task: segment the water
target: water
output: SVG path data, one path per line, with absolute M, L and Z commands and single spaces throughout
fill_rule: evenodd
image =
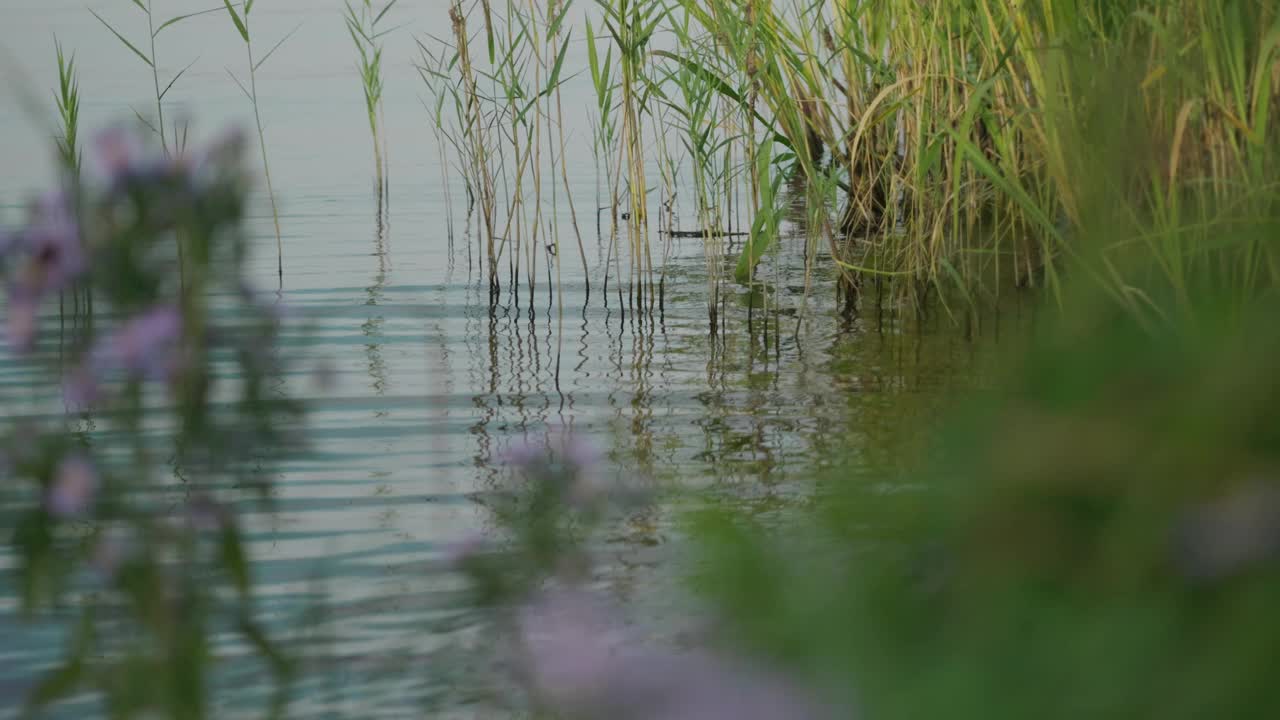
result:
M 582 219 L 593 284 L 589 297 L 561 196 L 556 212 L 562 220 L 562 294 L 510 297 L 491 313 L 474 233 L 462 207 L 447 214 L 434 139 L 419 97 L 426 93 L 411 66 L 413 33 L 440 33 L 447 23 L 445 0 L 400 3 L 397 21 L 408 25 L 389 37 L 386 105 L 391 185 L 389 225 L 380 228 L 374 199 L 372 150 L 350 44 L 336 2 L 265 0 L 254 7 L 254 31 L 263 47 L 300 25 L 298 32 L 262 70 L 259 84 L 284 235 L 284 303 L 296 312 L 284 347 L 297 366 L 290 388 L 309 401 L 309 454 L 280 468 L 277 511 L 251 519 L 261 611 L 274 628 L 290 628 L 322 603 L 331 620 L 313 631 L 318 642 L 293 705 L 299 715 L 400 716 L 413 709 L 488 716 L 439 653 L 471 642 L 470 619 L 458 610 L 459 579 L 440 564 L 445 547 L 490 522 L 479 498 L 502 480 L 501 453 L 566 426 L 606 451 L 612 469 L 653 478 L 667 497 L 696 502 L 715 496 L 765 514 L 805 496 L 815 472 L 830 460 L 855 461 L 920 397 L 934 397 L 961 379 L 974 348 L 941 317 L 908 327 L 883 314 L 845 320 L 835 310 L 831 268 L 820 267 L 806 297 L 797 241 L 766 265 L 786 314 L 764 323 L 744 290 L 730 290 L 727 335 L 708 336 L 705 261 L 695 240 L 677 241 L 671 246 L 664 313 L 630 313 L 600 287 L 607 242 L 594 233 L 595 173 L 582 127 L 570 127 L 570 180 Z M 152 108 L 149 70 L 84 9 L 82 0 L 19 0 L 0 7 L 0 38 L 8 87 L 0 98 L 0 218 L 15 222 L 26 194 L 50 182 L 48 131 L 33 122 L 14 87 L 30 87 L 43 104 L 54 81 L 53 34 L 78 55 L 87 129 Z M 165 31 L 157 44 L 164 78 L 200 58 L 171 91 L 171 117 L 183 107 L 204 131 L 250 119 L 247 102 L 224 69 L 243 67 L 241 43 L 224 15 L 212 15 Z M 677 503 L 669 500 L 612 532 L 600 576 L 608 590 L 661 615 L 661 590 L 674 582 L 670 547 L 679 535 Z M 4 717 L 35 672 L 52 663 L 60 646 L 55 624 L 22 625 L 8 583 L 0 589 L 0 715 Z M 260 245 L 253 272 L 262 287 L 275 288 L 275 240 L 265 202 L 258 204 L 251 228 Z M 255 670 L 234 672 L 219 701 L 225 716 L 261 698 L 266 689 Z M 33 380 L 30 369 L 0 358 L 0 389 L 10 416 Z M 88 3 L 128 34 L 139 38 L 142 18 L 127 2 Z M 564 88 L 570 111 L 590 101 L 579 78 Z M 165 2 L 164 16 L 205 8 L 209 3 Z M 333 386 L 315 384 L 311 371 L 325 364 L 333 369 Z M 586 66 L 577 44 L 565 64 Z

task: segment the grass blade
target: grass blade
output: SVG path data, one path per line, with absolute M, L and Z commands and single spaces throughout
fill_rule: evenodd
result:
M 301 28 L 302 24 L 301 23 L 287 34 L 261 58 L 257 62 L 253 67 L 254 72 L 260 67 L 291 37 Z
M 246 26 L 238 14 L 229 0 L 224 0 L 224 4 L 236 28 L 245 42 L 249 43 L 249 34 Z
M 179 78 L 197 62 L 199 58 L 198 57 L 187 65 L 174 76 L 159 95 L 159 99 L 163 99 Z
M 127 47 L 150 67 L 154 67 L 152 60 L 121 34 L 96 12 L 91 9 L 89 10 L 95 17 Z

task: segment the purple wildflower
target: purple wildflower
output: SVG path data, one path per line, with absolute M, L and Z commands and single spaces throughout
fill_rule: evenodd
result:
M 77 453 L 65 457 L 59 464 L 48 489 L 47 506 L 50 513 L 56 517 L 67 519 L 79 517 L 85 514 L 92 504 L 100 483 L 97 471 L 89 460 Z
M 444 554 L 445 563 L 451 568 L 460 569 L 467 565 L 470 561 L 481 555 L 489 549 L 489 543 L 482 533 L 475 532 L 446 547 Z
M 123 127 L 113 127 L 98 133 L 93 140 L 87 168 L 91 177 L 113 193 L 132 186 L 160 184 L 189 179 L 191 163 L 180 153 L 172 156 L 149 151 L 138 134 Z
M 820 705 L 783 678 L 733 659 L 698 651 L 681 652 L 643 646 L 627 630 L 614 611 L 597 598 L 585 592 L 555 589 L 543 592 L 517 613 L 519 667 L 532 694 L 549 709 L 573 717 L 606 717 L 626 720 L 815 720 L 835 717 L 831 710 Z
M 23 353 L 28 352 L 34 343 L 37 327 L 38 304 L 36 299 L 31 293 L 19 288 L 10 290 L 8 313 L 6 327 L 7 341 L 11 349 L 16 352 Z
M 594 445 L 576 435 L 566 435 L 560 440 L 560 456 L 572 478 L 568 493 L 568 501 L 579 509 L 587 509 L 597 505 L 607 492 L 599 472 L 603 458 Z
M 182 330 L 182 317 L 178 309 L 172 306 L 160 306 L 147 311 L 135 317 L 97 346 L 92 353 L 92 361 L 100 370 L 122 370 L 134 376 L 153 381 L 168 381 L 177 368 L 177 353 Z
M 4 243 L 4 252 L 12 261 L 17 270 L 12 274 L 9 292 L 9 315 L 7 321 L 7 337 L 9 345 L 18 352 L 28 351 L 35 342 L 39 304 L 48 295 L 62 290 L 86 270 L 88 263 L 80 238 L 79 227 L 66 195 L 59 192 L 43 196 L 33 207 L 29 224 L 21 232 L 8 236 Z
M 63 381 L 63 392 L 64 402 L 70 411 L 81 411 L 89 409 L 100 399 L 101 393 L 98 379 L 89 367 L 82 365 L 70 373 Z
M 80 229 L 66 193 L 54 192 L 44 196 L 35 205 L 31 222 L 22 234 L 19 244 L 28 256 L 28 261 L 23 273 L 18 278 L 19 283 L 38 297 L 61 290 L 88 268 L 88 261 L 80 239 Z
M 138 134 L 120 125 L 98 132 L 92 140 L 87 168 L 93 177 L 109 186 L 115 186 L 134 173 L 141 164 L 145 149 Z
M 102 396 L 101 382 L 106 374 L 123 371 L 128 377 L 158 382 L 170 382 L 180 369 L 180 344 L 182 329 L 181 313 L 173 306 L 159 306 L 136 316 L 114 332 L 97 343 L 80 366 L 64 378 L 63 387 L 64 401 L 70 409 L 85 409 L 96 403 Z
M 20 232 L 0 230 L 0 259 L 7 257 L 13 250 L 21 245 L 22 241 L 22 236 Z
M 530 473 L 541 470 L 548 460 L 548 453 L 546 449 L 529 442 L 525 442 L 508 448 L 500 457 L 501 464 L 506 465 L 521 472 Z
M 196 531 L 208 533 L 220 531 L 231 523 L 226 508 L 211 498 L 205 495 L 195 497 L 188 503 L 186 515 L 187 526 Z

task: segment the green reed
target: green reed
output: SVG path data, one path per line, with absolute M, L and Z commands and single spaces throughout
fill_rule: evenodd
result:
M 255 58 L 252 40 L 250 20 L 250 12 L 257 0 L 246 0 L 241 3 L 241 12 L 238 14 L 230 0 L 224 0 L 225 7 L 232 22 L 246 49 L 248 86 L 228 69 L 228 73 L 249 100 L 253 108 L 268 197 L 270 203 L 277 241 L 278 276 L 279 282 L 283 284 L 283 251 L 279 215 L 272 180 L 259 104 L 256 78 L 258 69 L 291 37 L 295 30 L 286 35 L 259 58 Z
M 386 161 L 386 142 L 383 115 L 383 49 L 382 38 L 396 28 L 382 28 L 381 24 L 398 0 L 391 0 L 376 10 L 372 0 L 345 0 L 345 23 L 359 56 L 357 65 L 365 101 L 366 111 L 374 147 L 376 192 L 381 209 L 389 197 Z
M 148 66 L 153 84 L 156 118 L 154 124 L 145 119 L 141 113 L 134 109 L 135 116 L 147 127 L 160 137 L 163 153 L 170 155 L 180 151 L 185 143 L 186 128 L 173 127 L 172 145 L 169 137 L 164 114 L 164 99 L 183 75 L 196 63 L 195 59 L 186 65 L 162 85 L 156 48 L 156 40 L 165 30 L 194 17 L 222 11 L 222 7 L 177 15 L 167 19 L 162 19 L 153 13 L 151 0 L 131 0 L 132 4 L 143 14 L 146 20 L 147 41 L 143 44 L 145 51 L 129 39 L 93 9 L 88 9 L 100 23 L 109 30 L 122 45 Z
M 616 86 L 613 61 L 613 45 L 606 46 L 602 61 L 599 38 L 588 17 L 586 21 L 586 38 L 590 77 L 597 104 L 591 116 L 593 137 L 592 150 L 598 177 L 600 173 L 600 162 L 604 162 L 604 176 L 608 190 L 610 206 L 604 208 L 597 199 L 597 214 L 604 209 L 610 210 L 613 225 L 616 230 L 618 201 L 617 191 L 612 182 L 613 153 L 617 146 L 618 129 L 614 112 L 614 93 Z M 597 194 L 600 185 L 597 181 Z
M 960 5 L 897 0 L 853 4 L 837 0 L 672 0 L 666 3 L 598 0 L 586 24 L 587 71 L 595 101 L 589 111 L 593 156 L 608 196 L 596 205 L 612 217 L 604 278 L 625 273 L 632 305 L 652 306 L 659 276 L 648 237 L 649 195 L 656 193 L 668 239 L 673 233 L 678 187 L 688 188 L 710 269 L 711 307 L 717 305 L 722 259 L 736 252 L 735 280 L 754 285 L 755 267 L 778 241 L 802 243 L 806 285 L 823 262 L 835 272 L 852 309 L 865 283 L 874 283 L 891 301 L 920 306 L 933 297 L 949 311 L 991 301 L 1010 287 L 1041 287 L 1058 298 L 1065 269 L 1093 274 L 1117 294 L 1126 294 L 1127 280 L 1106 265 L 1081 265 L 1080 228 L 1089 202 L 1114 202 L 1128 229 L 1110 252 L 1151 254 L 1171 284 L 1185 286 L 1191 267 L 1211 260 L 1244 287 L 1261 287 L 1276 280 L 1277 260 L 1267 245 L 1208 250 L 1199 227 L 1215 227 L 1237 215 L 1274 213 L 1276 106 L 1280 91 L 1278 11 L 1264 2 L 1238 0 L 1206 6 L 1188 0 L 1099 3 L 1088 0 L 1045 0 L 1018 6 L 986 0 Z M 507 256 L 513 280 L 535 283 L 540 234 L 559 235 L 542 215 L 544 150 L 567 188 L 560 93 L 566 6 L 508 2 L 502 12 L 482 3 L 487 64 L 470 51 L 463 6 L 454 3 L 453 57 L 436 65 L 440 80 L 452 78 L 458 156 L 489 215 L 506 195 L 507 225 L 490 223 L 491 265 Z M 1113 178 L 1099 148 L 1146 158 Z M 1129 147 L 1118 147 L 1098 135 L 1103 126 L 1125 131 Z M 783 218 L 780 192 L 785 184 L 795 211 Z M 736 224 L 751 238 L 739 249 L 730 239 Z
M 81 165 L 82 151 L 79 139 L 80 96 L 78 77 L 74 53 L 67 57 L 61 44 L 55 38 L 55 47 L 59 82 L 55 97 L 60 125 L 60 135 L 56 141 L 57 149 L 65 167 L 73 171 L 78 171 Z
M 603 13 L 601 21 L 617 48 L 620 102 L 622 151 L 617 167 L 625 167 L 628 192 L 628 238 L 630 246 L 630 276 L 635 304 L 640 307 L 651 306 L 654 298 L 652 254 L 648 240 L 648 188 L 645 169 L 644 149 L 645 145 L 641 113 L 645 112 L 649 94 L 646 90 L 645 77 L 649 44 L 668 10 L 659 3 L 648 3 L 637 0 L 596 0 Z

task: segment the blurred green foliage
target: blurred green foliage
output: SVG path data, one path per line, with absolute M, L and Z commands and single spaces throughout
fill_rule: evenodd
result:
M 705 553 L 696 585 L 728 615 L 736 644 L 787 662 L 814 680 L 852 692 L 869 717 L 1098 718 L 1273 717 L 1280 698 L 1271 674 L 1280 661 L 1280 449 L 1280 330 L 1275 299 L 1260 299 L 1246 308 L 1201 296 L 1194 310 L 1154 328 L 1117 303 L 1099 301 L 1045 321 L 1000 364 L 987 370 L 997 386 L 974 394 L 956 411 L 912 470 L 870 480 L 830 474 L 812 504 L 780 527 L 762 528 L 731 512 L 702 512 L 694 526 Z

